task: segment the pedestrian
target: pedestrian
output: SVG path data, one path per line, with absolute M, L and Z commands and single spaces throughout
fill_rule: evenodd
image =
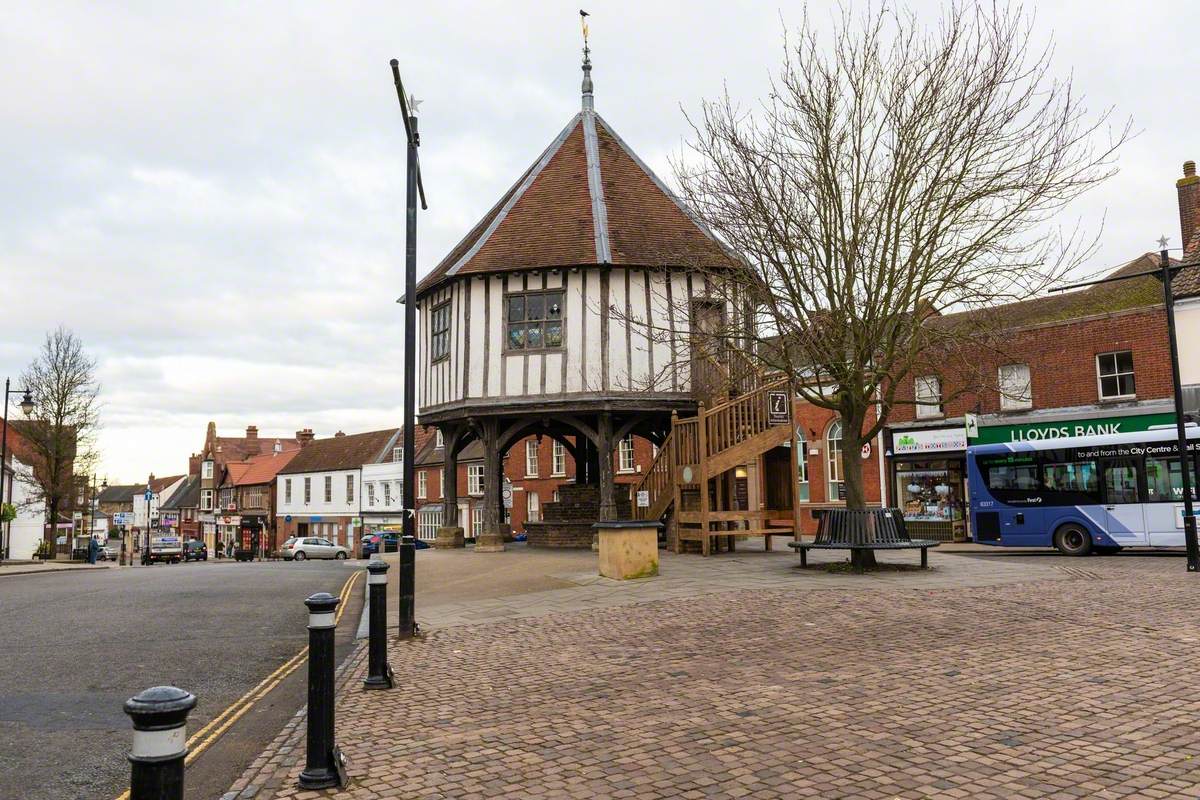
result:
M 97 540 L 93 537 L 90 537 L 88 545 L 88 563 L 93 565 L 96 564 L 99 548 Z

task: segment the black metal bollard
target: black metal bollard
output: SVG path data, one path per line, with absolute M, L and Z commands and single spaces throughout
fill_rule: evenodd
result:
M 299 778 L 300 788 L 315 789 L 345 785 L 344 763 L 334 738 L 335 687 L 334 682 L 336 613 L 340 600 L 335 596 L 322 592 L 311 596 L 304 601 L 309 610 L 309 656 L 306 765 Z
M 415 539 L 410 536 L 403 536 L 399 548 L 399 570 L 398 574 L 399 594 L 399 624 L 398 639 L 411 639 L 418 629 L 415 619 Z
M 363 683 L 365 689 L 388 689 L 393 687 L 393 672 L 387 661 L 387 643 L 386 634 L 387 612 L 386 604 L 388 563 L 376 558 L 367 564 L 369 593 L 369 633 L 368 676 Z
M 134 730 L 133 744 L 128 758 L 131 764 L 130 800 L 182 800 L 184 796 L 184 763 L 187 750 L 186 718 L 197 702 L 195 695 L 173 686 L 158 686 L 146 690 L 125 702 L 124 710 L 132 719 Z

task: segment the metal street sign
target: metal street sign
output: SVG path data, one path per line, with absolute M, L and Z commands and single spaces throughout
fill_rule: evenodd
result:
M 789 395 L 787 391 L 769 391 L 767 395 L 767 408 L 768 424 L 773 425 L 789 424 L 791 420 L 789 401 Z
M 506 478 L 502 488 L 502 498 L 504 508 L 511 509 L 513 506 L 513 486 L 510 480 Z

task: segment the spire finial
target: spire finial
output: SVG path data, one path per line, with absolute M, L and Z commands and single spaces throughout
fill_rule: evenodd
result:
M 584 110 L 590 111 L 594 109 L 593 92 L 593 86 L 591 76 L 590 50 L 588 44 L 588 38 L 589 32 L 587 19 L 589 13 L 580 8 L 581 25 L 584 44 L 583 51 L 583 61 L 582 68 L 584 75 L 582 83 L 582 101 Z

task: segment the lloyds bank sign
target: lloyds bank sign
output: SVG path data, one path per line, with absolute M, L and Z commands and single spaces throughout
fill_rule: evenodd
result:
M 1038 441 L 1079 436 L 1102 435 L 1145 431 L 1159 425 L 1170 425 L 1174 423 L 1174 414 L 1170 413 L 1149 414 L 1025 423 L 1013 425 L 978 426 L 977 435 L 971 436 L 969 440 L 971 445 L 1027 441 Z

